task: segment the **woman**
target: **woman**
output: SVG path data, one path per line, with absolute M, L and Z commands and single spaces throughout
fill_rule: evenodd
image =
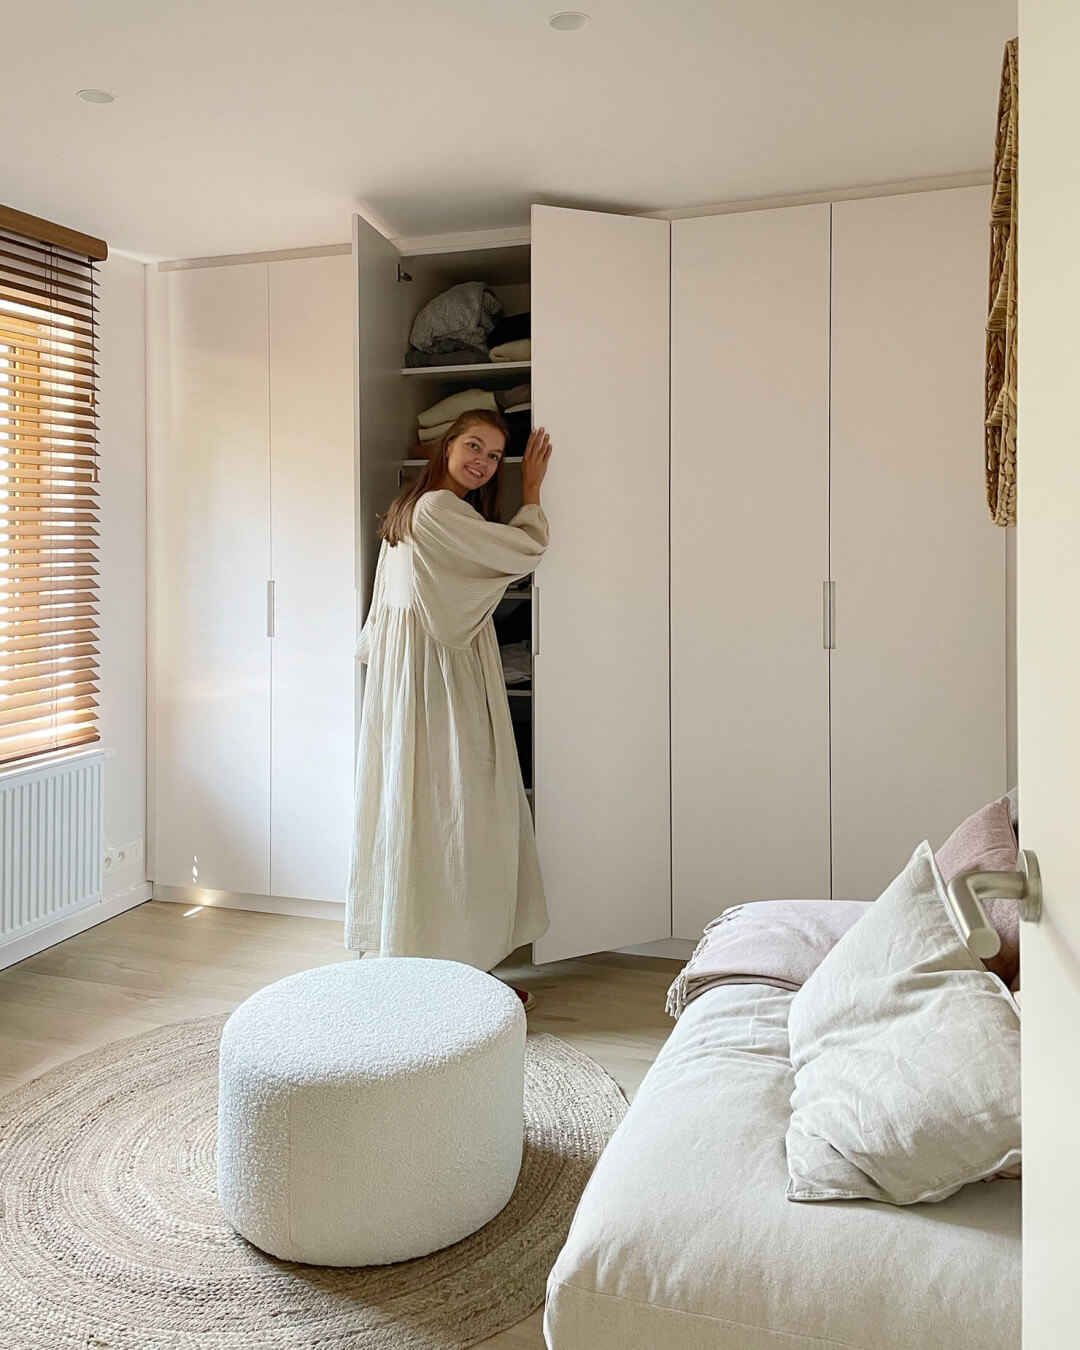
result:
M 385 516 L 372 604 L 355 654 L 368 665 L 360 734 L 354 835 L 346 918 L 346 946 L 357 951 L 454 959 L 489 971 L 513 950 L 546 932 L 548 921 L 529 807 L 524 792 L 492 615 L 508 584 L 533 572 L 548 544 L 548 525 L 539 498 L 552 447 L 543 428 L 531 434 L 522 463 L 522 507 L 507 526 L 495 520 L 508 426 L 499 414 L 485 410 L 466 413 L 450 427 L 420 478 L 403 490 Z

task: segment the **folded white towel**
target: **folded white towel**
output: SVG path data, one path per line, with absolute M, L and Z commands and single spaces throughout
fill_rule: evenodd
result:
M 492 392 L 474 388 L 450 395 L 431 407 L 418 414 L 417 423 L 422 429 L 452 422 L 463 413 L 479 409 L 496 410 L 497 406 L 495 396 Z
M 531 359 L 531 339 L 521 339 L 493 347 L 490 351 L 491 362 L 523 362 Z
M 504 410 L 529 402 L 531 398 L 531 384 L 524 383 L 507 390 L 496 391 L 495 395 L 498 405 Z
M 454 423 L 451 421 L 429 428 L 420 428 L 419 433 L 419 440 L 421 444 L 428 444 L 440 440 L 449 430 Z

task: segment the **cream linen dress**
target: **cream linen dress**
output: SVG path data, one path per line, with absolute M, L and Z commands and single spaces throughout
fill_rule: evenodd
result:
M 509 583 L 532 572 L 548 546 L 548 522 L 540 506 L 524 506 L 508 525 L 488 522 L 449 489 L 426 493 L 416 504 L 411 537 L 380 552 L 370 613 L 355 653 L 367 666 L 357 766 L 354 833 L 346 911 L 345 946 L 382 955 L 454 959 L 489 971 L 511 951 L 546 932 L 548 920 L 530 812 L 523 785 L 492 616 Z

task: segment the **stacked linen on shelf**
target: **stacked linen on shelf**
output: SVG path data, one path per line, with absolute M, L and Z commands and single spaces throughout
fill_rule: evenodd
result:
M 423 458 L 428 457 L 432 445 L 442 439 L 457 418 L 463 414 L 478 409 L 501 411 L 511 429 L 506 451 L 507 455 L 519 456 L 523 453 L 531 427 L 531 387 L 526 383 L 505 391 L 492 391 L 471 389 L 454 393 L 418 414 L 418 446 L 410 457 Z
M 491 362 L 526 361 L 530 359 L 531 314 L 503 315 L 501 303 L 488 285 L 480 281 L 470 281 L 453 286 L 426 304 L 415 317 L 410 334 L 410 345 L 405 357 L 405 368 L 418 368 L 481 364 Z
M 517 457 L 523 456 L 532 425 L 531 385 L 523 384 L 504 391 L 497 391 L 495 396 L 500 410 L 509 427 L 509 438 L 506 449 L 506 455 Z
M 531 360 L 531 339 L 522 339 L 491 347 L 489 352 L 490 360 L 494 363 L 525 362 Z
M 421 445 L 428 445 L 441 439 L 459 416 L 474 410 L 496 411 L 498 407 L 495 394 L 478 388 L 458 392 L 443 399 L 431 407 L 418 414 L 418 439 Z
M 442 293 L 426 304 L 415 317 L 410 334 L 410 346 L 405 358 L 406 368 L 481 363 L 488 361 L 488 336 L 495 327 L 497 318 L 502 312 L 501 304 L 491 289 L 482 281 L 460 283 Z
M 531 312 L 502 316 L 495 324 L 489 336 L 489 346 L 492 350 L 510 343 L 531 339 Z
M 410 347 L 405 354 L 405 367 L 411 369 L 480 364 L 490 362 L 490 356 L 487 350 L 459 349 L 443 353 L 425 353 Z
M 532 679 L 532 656 L 528 640 L 509 643 L 499 648 L 505 684 L 509 687 L 527 683 Z
M 517 412 L 531 407 L 531 384 L 524 383 L 507 390 L 501 390 L 495 391 L 495 398 L 498 406 L 504 415 Z
M 497 322 L 489 337 L 489 351 L 490 359 L 493 363 L 506 362 L 523 362 L 531 360 L 531 313 L 526 313 L 504 317 Z

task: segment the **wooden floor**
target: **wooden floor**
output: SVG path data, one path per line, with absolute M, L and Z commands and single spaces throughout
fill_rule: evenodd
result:
M 256 989 L 293 972 L 353 957 L 342 949 L 340 923 L 206 907 L 186 918 L 184 906 L 150 901 L 0 973 L 0 1092 L 38 1075 L 54 1065 L 113 1040 L 186 1018 L 229 1012 Z M 601 1063 L 631 1097 L 672 1027 L 664 1011 L 665 990 L 679 968 L 679 962 L 611 954 L 536 967 L 511 960 L 498 973 L 535 993 L 537 1007 L 528 1015 L 531 1030 L 559 1035 Z M 493 1350 L 543 1350 L 539 1311 L 519 1326 L 484 1343 Z

